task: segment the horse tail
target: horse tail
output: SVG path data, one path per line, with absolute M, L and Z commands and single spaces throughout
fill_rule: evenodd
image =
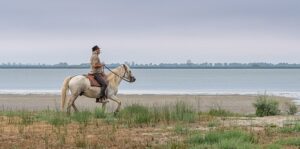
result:
M 73 78 L 70 76 L 66 78 L 65 79 L 62 86 L 61 93 L 61 109 L 63 112 L 64 108 L 66 99 L 68 88 L 69 90 L 69 81 Z

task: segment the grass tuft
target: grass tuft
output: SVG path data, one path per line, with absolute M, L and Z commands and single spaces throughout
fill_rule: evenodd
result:
M 237 116 L 237 114 L 231 112 L 220 108 L 216 108 L 218 109 L 210 109 L 208 113 L 209 115 L 214 116 L 221 116 L 226 117 L 233 116 Z
M 289 138 L 277 141 L 276 143 L 282 145 L 297 146 L 299 147 L 300 145 L 300 138 L 299 137 L 297 138 Z
M 103 109 L 95 108 L 94 112 L 93 115 L 94 113 L 94 118 L 101 119 L 103 119 L 107 117 L 107 115 Z
M 253 148 L 257 148 L 256 141 L 253 135 L 240 130 L 230 130 L 226 131 L 213 131 L 209 132 L 206 134 L 205 135 L 197 134 L 192 135 L 188 140 L 189 144 L 193 145 L 191 146 L 200 145 L 205 145 L 205 146 L 209 145 L 213 146 L 217 148 L 249 148 L 249 149 Z
M 47 111 L 43 111 L 39 112 L 35 115 L 35 119 L 39 120 L 38 121 L 42 120 L 48 122 L 48 123 L 57 127 L 64 125 L 65 125 L 71 122 L 70 118 L 63 112 L 56 111 L 52 111 L 48 110 Z
M 86 110 L 85 111 L 77 112 L 74 113 L 71 117 L 71 119 L 75 121 L 80 123 L 81 124 L 87 125 L 87 124 L 92 117 L 92 113 L 90 111 Z

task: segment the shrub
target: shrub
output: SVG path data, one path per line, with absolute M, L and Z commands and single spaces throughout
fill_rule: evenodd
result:
M 280 111 L 278 107 L 279 104 L 278 101 L 274 100 L 275 99 L 270 99 L 269 96 L 265 95 L 260 95 L 254 104 L 253 104 L 256 109 L 256 115 L 259 116 L 266 116 L 277 115 L 281 112 Z
M 289 115 L 293 115 L 297 113 L 298 109 L 296 104 L 291 102 L 287 102 L 289 103 L 286 103 L 287 108 L 287 112 Z

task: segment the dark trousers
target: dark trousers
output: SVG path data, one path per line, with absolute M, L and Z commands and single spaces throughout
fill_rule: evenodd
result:
M 101 97 L 105 96 L 105 91 L 107 87 L 107 85 L 105 79 L 100 75 L 102 74 L 96 73 L 94 75 L 96 81 L 100 84 L 101 88 L 101 95 L 99 96 L 103 96 Z

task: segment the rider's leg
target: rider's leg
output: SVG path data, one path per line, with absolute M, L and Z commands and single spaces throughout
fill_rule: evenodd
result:
M 102 78 L 100 74 L 95 74 L 95 78 L 100 85 L 101 87 L 101 93 L 100 98 L 101 98 L 105 97 L 105 93 L 107 86 L 106 82 L 103 77 Z

